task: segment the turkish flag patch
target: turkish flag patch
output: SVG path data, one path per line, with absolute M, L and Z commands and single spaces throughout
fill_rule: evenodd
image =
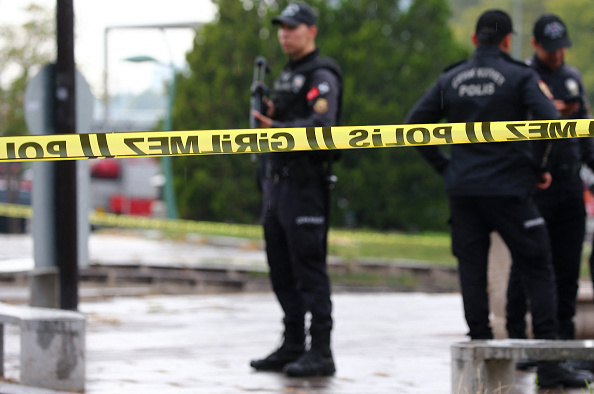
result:
M 306 97 L 309 102 L 318 96 L 319 96 L 319 90 L 317 86 L 310 89 L 311 90 L 307 93 Z
M 551 100 L 554 100 L 554 97 L 550 90 L 548 86 L 544 81 L 540 80 L 539 81 L 538 83 L 539 87 L 545 96 Z

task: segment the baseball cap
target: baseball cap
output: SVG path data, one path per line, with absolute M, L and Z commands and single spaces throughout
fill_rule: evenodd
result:
M 561 48 L 571 47 L 571 44 L 566 27 L 562 20 L 558 16 L 551 14 L 545 14 L 537 20 L 534 26 L 533 34 L 535 41 L 541 45 L 547 51 L 554 51 Z
M 272 19 L 272 23 L 276 25 L 278 24 L 285 23 L 291 26 L 296 26 L 302 23 L 304 23 L 309 26 L 316 25 L 316 16 L 314 12 L 310 6 L 304 3 L 291 3 L 282 11 L 280 15 Z
M 508 34 L 513 33 L 512 21 L 509 15 L 505 11 L 493 9 L 484 12 L 479 18 L 477 22 L 475 33 L 479 40 L 487 40 L 506 36 Z

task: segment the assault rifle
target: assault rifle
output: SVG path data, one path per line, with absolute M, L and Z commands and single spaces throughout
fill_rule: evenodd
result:
M 261 56 L 257 56 L 254 63 L 253 81 L 251 86 L 250 115 L 250 128 L 259 128 L 259 121 L 255 119 L 251 112 L 255 110 L 265 115 L 267 111 L 267 105 L 264 103 L 263 98 L 268 96 L 269 91 L 264 82 L 265 76 L 270 70 L 270 69 L 265 58 Z
M 268 96 L 269 92 L 268 88 L 264 82 L 265 76 L 270 70 L 270 69 L 265 58 L 261 56 L 257 56 L 254 63 L 253 81 L 250 90 L 251 95 L 250 102 L 250 111 L 249 118 L 250 128 L 259 128 L 260 123 L 252 114 L 252 109 L 266 115 L 268 107 L 263 100 L 263 98 Z M 265 167 L 264 158 L 262 157 L 258 160 L 256 154 L 252 152 L 251 157 L 252 162 L 258 161 L 256 172 L 257 184 L 261 192 L 262 190 L 262 180 L 264 176 Z

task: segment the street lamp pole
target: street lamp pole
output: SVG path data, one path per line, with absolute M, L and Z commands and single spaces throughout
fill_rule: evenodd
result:
M 108 54 L 108 32 L 115 29 L 158 29 L 165 33 L 165 29 L 197 29 L 203 24 L 200 22 L 182 22 L 178 23 L 143 25 L 107 26 L 104 31 L 104 78 L 103 82 L 104 86 L 104 129 L 109 131 L 109 107 Z M 173 186 L 173 174 L 171 160 L 171 156 L 163 156 L 160 160 L 161 167 L 165 180 L 163 195 L 167 209 L 167 214 L 168 218 L 174 219 L 178 218 L 178 213 L 174 187 Z M 165 38 L 170 59 L 169 65 L 160 62 L 153 58 L 146 56 L 141 56 L 127 59 L 128 61 L 143 62 L 150 61 L 170 68 L 173 75 L 168 94 L 168 103 L 167 114 L 164 121 L 164 130 L 172 130 L 172 122 L 173 108 L 176 90 L 177 80 L 177 71 L 174 65 L 171 50 Z
M 161 66 L 168 67 L 171 71 L 172 77 L 167 96 L 167 109 L 164 121 L 163 128 L 166 131 L 172 131 L 172 120 L 177 81 L 177 70 L 172 61 L 168 64 L 160 62 L 155 58 L 148 56 L 136 56 L 124 59 L 126 61 L 139 63 L 146 62 L 151 62 Z M 173 176 L 172 165 L 170 156 L 164 156 L 160 158 L 161 169 L 165 178 L 165 182 L 163 188 L 164 193 L 163 194 L 167 210 L 167 217 L 171 219 L 178 219 L 178 213 L 174 187 L 173 184 Z
M 108 42 L 109 32 L 113 30 L 145 29 L 159 29 L 163 31 L 166 29 L 197 29 L 204 24 L 200 22 L 181 22 L 177 23 L 159 24 L 135 25 L 122 25 L 106 26 L 104 29 L 104 61 L 103 84 L 104 125 L 103 126 L 104 130 L 109 131 L 110 118 L 109 101 L 110 103 L 109 90 L 109 72 L 108 74 L 109 66 L 108 58 L 109 53 L 108 48 Z
M 166 204 L 168 218 L 173 219 L 178 219 L 178 211 L 174 185 L 174 181 L 171 156 L 163 156 L 161 159 L 162 170 L 165 177 L 164 192 L 164 197 Z M 169 90 L 167 115 L 165 119 L 164 129 L 168 131 L 173 130 L 172 120 L 173 114 L 174 103 L 177 85 L 177 71 L 173 63 L 170 64 L 172 74 L 172 78 Z

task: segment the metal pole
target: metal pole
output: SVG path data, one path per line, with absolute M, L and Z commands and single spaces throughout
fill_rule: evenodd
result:
M 173 184 L 174 180 L 172 166 L 172 161 L 171 156 L 163 156 L 161 159 L 162 170 L 165 177 L 164 192 L 164 197 L 166 204 L 168 218 L 173 219 L 178 219 L 178 213 L 175 190 Z M 173 76 L 168 94 L 168 103 L 167 114 L 164 124 L 164 130 L 168 131 L 172 131 L 172 119 L 177 79 L 175 67 L 171 63 L 171 68 Z
M 178 212 L 174 184 L 174 180 L 172 164 L 172 158 L 169 156 L 165 156 L 161 158 L 161 165 L 165 178 L 164 193 L 164 197 L 166 204 L 168 218 L 173 219 L 178 219 Z M 168 105 L 164 128 L 167 132 L 173 130 L 173 111 L 177 85 L 177 71 L 173 59 L 173 55 L 164 28 L 160 28 L 169 56 L 169 67 L 172 73 L 172 78 L 168 93 Z
M 77 219 L 77 190 L 76 161 L 56 161 L 55 184 L 55 200 L 56 206 L 55 215 L 56 259 L 59 268 L 60 288 L 60 309 L 78 310 L 78 262 Z M 73 0 L 57 0 L 57 52 L 55 84 L 55 132 L 61 134 L 76 134 L 75 62 L 74 55 L 74 19 Z
M 137 25 L 120 25 L 108 26 L 104 28 L 104 73 L 103 77 L 104 95 L 103 99 L 104 103 L 104 130 L 111 131 L 109 126 L 110 118 L 109 102 L 110 102 L 109 92 L 108 67 L 109 69 L 108 56 L 108 39 L 110 30 L 119 29 L 152 29 L 156 28 L 164 31 L 164 29 L 197 29 L 203 24 L 200 22 L 181 22 L 179 23 L 159 24 Z M 171 50 L 168 46 L 168 50 L 171 58 Z
M 104 128 L 107 128 L 109 119 L 108 70 L 108 33 L 110 29 L 158 29 L 162 32 L 169 55 L 170 61 L 169 65 L 163 64 L 151 58 L 139 59 L 132 61 L 152 61 L 170 67 L 173 74 L 172 82 L 168 94 L 168 105 L 166 117 L 164 121 L 164 130 L 172 130 L 172 114 L 176 88 L 177 71 L 173 62 L 173 55 L 165 33 L 165 29 L 197 29 L 203 24 L 199 22 L 182 22 L 180 23 L 140 25 L 109 26 L 105 28 L 104 33 L 104 104 L 105 108 L 104 119 Z M 163 196 L 167 209 L 167 217 L 174 219 L 178 218 L 178 212 L 173 181 L 172 160 L 170 156 L 165 156 L 160 158 L 159 162 L 165 179 L 165 183 L 163 187 Z
M 103 82 L 104 90 L 103 94 L 104 110 L 104 115 L 103 130 L 110 131 L 109 126 L 109 101 L 108 74 L 108 35 L 110 27 L 105 27 L 104 32 L 104 65 Z
M 517 33 L 517 35 L 514 39 L 512 43 L 512 56 L 518 59 L 523 59 L 523 44 L 523 0 L 513 0 L 513 24 Z

